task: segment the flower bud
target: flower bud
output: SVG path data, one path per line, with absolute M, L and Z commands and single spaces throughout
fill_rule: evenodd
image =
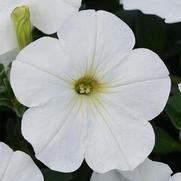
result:
M 22 49 L 30 43 L 32 42 L 32 29 L 30 17 L 30 12 L 28 7 L 26 6 L 22 6 L 15 8 L 12 13 L 11 16 L 15 29 L 18 43 L 19 44 L 19 48 Z

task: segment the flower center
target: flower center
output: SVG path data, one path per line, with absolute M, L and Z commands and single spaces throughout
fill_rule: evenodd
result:
M 98 82 L 93 78 L 88 77 L 84 77 L 80 79 L 75 83 L 75 90 L 78 94 L 83 95 L 89 95 L 93 93 L 97 88 L 98 86 Z

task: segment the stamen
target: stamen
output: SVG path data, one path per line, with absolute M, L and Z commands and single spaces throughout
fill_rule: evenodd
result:
M 95 79 L 87 77 L 84 77 L 80 79 L 75 83 L 75 89 L 78 94 L 83 95 L 89 95 L 93 93 L 97 89 L 98 85 L 98 83 Z

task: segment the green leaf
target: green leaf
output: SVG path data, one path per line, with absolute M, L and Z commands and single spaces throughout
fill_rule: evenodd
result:
M 178 76 L 174 76 L 170 75 L 171 80 L 173 85 L 179 86 L 178 85 L 180 82 L 181 84 L 181 78 Z
M 14 95 L 13 91 L 10 84 L 9 77 L 9 70 L 8 68 L 5 70 L 3 65 L 1 63 L 0 65 L 0 74 L 1 72 L 0 81 L 0 106 L 2 106 L 6 108 L 10 108 L 11 110 L 15 112 L 18 117 L 22 117 L 26 109 L 27 108 L 19 103 Z
M 13 101 L 13 108 L 17 116 L 21 118 L 26 110 L 26 107 L 21 104 L 15 99 Z
M 11 87 L 9 80 L 6 78 L 4 78 L 3 81 L 5 87 L 7 91 L 7 93 L 9 97 L 9 98 L 13 98 L 14 96 L 14 94 Z
M 155 146 L 153 152 L 153 153 L 161 155 L 159 154 L 166 154 L 170 153 L 174 151 L 181 152 L 181 143 L 176 141 L 173 137 L 172 137 L 164 130 L 161 128 L 158 127 L 154 128 L 156 139 Z
M 4 65 L 0 63 L 0 74 L 4 69 Z
M 1 107 L 6 107 L 12 109 L 13 111 L 13 105 L 11 101 L 7 98 L 0 98 L 0 107 L 3 106 Z
M 4 86 L 0 85 L 0 94 L 4 93 L 6 90 L 6 88 Z
M 5 68 L 3 64 L 0 64 L 0 79 L 2 79 L 6 76 L 6 72 Z
M 167 105 L 166 109 L 165 109 L 167 114 L 175 127 L 180 130 L 181 130 L 181 94 L 179 91 L 179 93 L 171 97 L 168 102 Z
M 70 181 L 72 178 L 72 174 L 70 173 L 67 174 L 58 172 L 48 169 L 43 169 L 41 170 L 44 176 L 44 181 Z

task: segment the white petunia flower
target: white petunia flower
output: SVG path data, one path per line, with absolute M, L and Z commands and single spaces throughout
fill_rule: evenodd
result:
M 144 13 L 147 14 L 152 14 L 157 15 L 164 19 L 166 23 L 172 23 L 181 22 L 181 1 L 179 0 L 122 0 L 123 6 L 124 4 L 124 9 L 129 10 L 139 9 L 140 10 Z
M 93 173 L 90 181 L 180 181 L 181 179 L 181 173 L 178 173 L 171 177 L 172 171 L 169 166 L 163 163 L 149 160 L 150 159 L 146 159 L 143 163 L 138 166 L 135 170 L 131 171 L 124 172 L 122 171 L 113 170 L 104 174 L 101 174 Z
M 5 144 L 1 142 L 0 145 L 0 180 L 3 181 L 29 181 L 27 180 L 36 181 L 44 181 L 43 176 L 39 169 L 34 163 L 30 156 L 24 153 L 25 152 L 17 151 L 13 152 L 13 150 L 11 149 Z
M 98 11 L 88 10 L 79 12 L 62 26 L 58 33 L 59 40 L 48 37 L 42 38 L 32 43 L 20 52 L 12 66 L 11 75 L 11 84 L 16 96 L 20 102 L 30 108 L 25 114 L 22 121 L 22 131 L 25 138 L 33 145 L 37 158 L 52 169 L 64 172 L 68 172 L 76 170 L 85 158 L 91 168 L 96 171 L 101 173 L 116 168 L 122 170 L 129 170 L 133 169 L 144 160 L 150 153 L 154 145 L 154 133 L 151 125 L 146 121 L 152 119 L 162 111 L 167 101 L 170 90 L 170 82 L 169 73 L 166 67 L 159 57 L 151 51 L 146 49 L 140 49 L 132 50 L 135 43 L 134 35 L 131 30 L 125 23 L 115 16 L 105 11 Z
M 26 6 L 29 8 L 30 12 L 31 19 L 32 25 L 36 27 L 45 33 L 50 34 L 57 32 L 58 29 L 65 19 L 71 15 L 72 13 L 77 12 L 80 7 L 81 3 L 81 0 L 0 0 L 0 43 L 0 55 L 12 50 L 18 47 L 17 43 L 16 34 L 14 28 L 13 23 L 11 19 L 11 15 L 13 11 L 16 7 Z

